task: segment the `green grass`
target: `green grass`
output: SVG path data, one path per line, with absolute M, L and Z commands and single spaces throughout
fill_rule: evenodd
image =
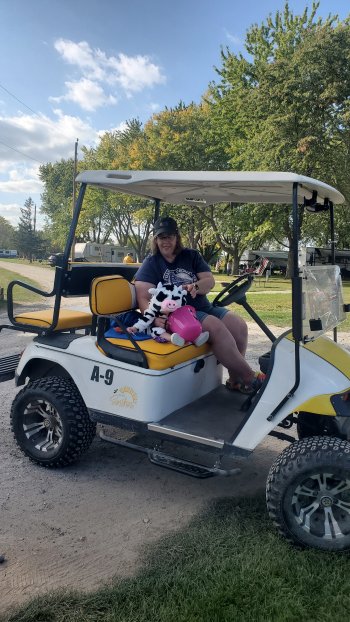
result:
M 266 514 L 264 498 L 251 500 L 223 499 L 214 502 L 202 516 L 193 520 L 187 529 L 163 539 L 146 553 L 142 570 L 134 578 L 118 581 L 108 587 L 86 594 L 75 592 L 55 592 L 35 599 L 9 617 L 10 622 L 231 622 L 294 622 L 301 620 L 329 622 L 348 619 L 350 607 L 349 555 L 329 554 L 308 550 L 298 550 L 277 536 Z
M 10 282 L 17 279 L 40 289 L 40 284 L 26 277 L 21 276 L 16 274 L 12 271 L 0 268 L 0 287 L 4 289 L 5 300 L 1 301 L 0 299 L 0 309 L 4 309 L 6 306 L 6 297 L 7 287 Z M 28 290 L 19 287 L 15 287 L 13 291 L 14 297 L 15 302 L 24 303 L 29 302 L 33 302 L 38 300 L 38 296 Z
M 255 282 L 247 294 L 247 301 L 258 314 L 268 325 L 272 324 L 279 327 L 291 327 L 291 312 L 291 284 L 290 280 L 277 277 L 273 277 L 267 282 Z M 214 275 L 216 283 L 212 295 L 208 296 L 212 300 L 222 287 L 221 282 L 229 282 L 233 279 L 224 275 Z M 247 312 L 239 305 L 233 303 L 229 308 L 242 317 L 247 320 L 252 320 Z M 350 281 L 343 281 L 343 294 L 345 303 L 350 303 Z M 350 332 L 350 314 L 347 314 L 346 319 L 343 323 L 338 326 L 339 331 Z

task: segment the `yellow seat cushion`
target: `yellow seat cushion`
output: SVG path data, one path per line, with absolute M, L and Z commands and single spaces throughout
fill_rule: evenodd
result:
M 164 370 L 200 356 L 210 353 L 210 347 L 207 343 L 198 347 L 190 343 L 182 347 L 176 346 L 170 343 L 160 343 L 152 339 L 136 341 L 138 345 L 145 354 L 149 365 L 149 369 L 158 370 Z M 128 346 L 128 341 L 124 339 L 112 338 L 106 340 L 115 345 L 125 349 L 134 349 L 132 345 Z
M 57 325 L 54 330 L 67 330 L 77 328 L 81 328 L 90 326 L 92 322 L 92 314 L 87 312 L 82 312 L 74 310 L 61 309 L 59 313 L 59 319 Z M 53 317 L 53 309 L 24 313 L 20 314 L 15 317 L 15 321 L 22 324 L 36 326 L 44 328 L 48 328 L 51 326 Z

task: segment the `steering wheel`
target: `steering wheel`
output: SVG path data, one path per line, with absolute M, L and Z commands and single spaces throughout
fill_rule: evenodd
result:
M 250 274 L 245 274 L 240 276 L 231 283 L 225 286 L 223 290 L 214 298 L 212 305 L 222 307 L 233 303 L 238 303 L 245 295 L 252 285 L 254 277 Z

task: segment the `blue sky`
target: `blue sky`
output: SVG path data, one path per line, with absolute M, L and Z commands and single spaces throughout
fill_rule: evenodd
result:
M 95 145 L 102 132 L 122 127 L 126 120 L 137 117 L 144 122 L 155 112 L 176 105 L 180 99 L 186 103 L 199 102 L 209 83 L 216 78 L 214 67 L 220 65 L 220 50 L 227 45 L 234 53 L 242 50 L 246 31 L 254 23 L 260 24 L 269 14 L 284 9 L 284 0 L 175 0 L 132 0 L 125 2 L 117 0 L 0 0 L 0 214 L 16 226 L 20 210 L 29 195 L 40 208 L 41 185 L 37 175 L 39 164 L 74 156 L 74 141 L 79 137 L 79 145 Z M 343 19 L 350 13 L 348 1 L 321 0 L 318 15 L 323 16 L 336 13 Z M 289 0 L 290 9 L 297 15 L 313 3 L 307 0 Z

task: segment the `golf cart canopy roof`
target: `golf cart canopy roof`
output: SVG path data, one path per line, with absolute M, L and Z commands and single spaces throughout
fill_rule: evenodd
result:
M 273 203 L 292 204 L 293 183 L 298 183 L 298 202 L 303 203 L 305 199 L 309 200 L 317 192 L 317 201 L 322 202 L 326 199 L 336 204 L 343 203 L 345 199 L 342 194 L 332 187 L 315 179 L 292 173 L 284 172 L 254 172 L 180 171 L 123 171 L 94 170 L 81 172 L 77 177 L 75 181 L 109 190 L 154 199 L 174 204 L 203 206 L 223 202 L 246 203 Z

